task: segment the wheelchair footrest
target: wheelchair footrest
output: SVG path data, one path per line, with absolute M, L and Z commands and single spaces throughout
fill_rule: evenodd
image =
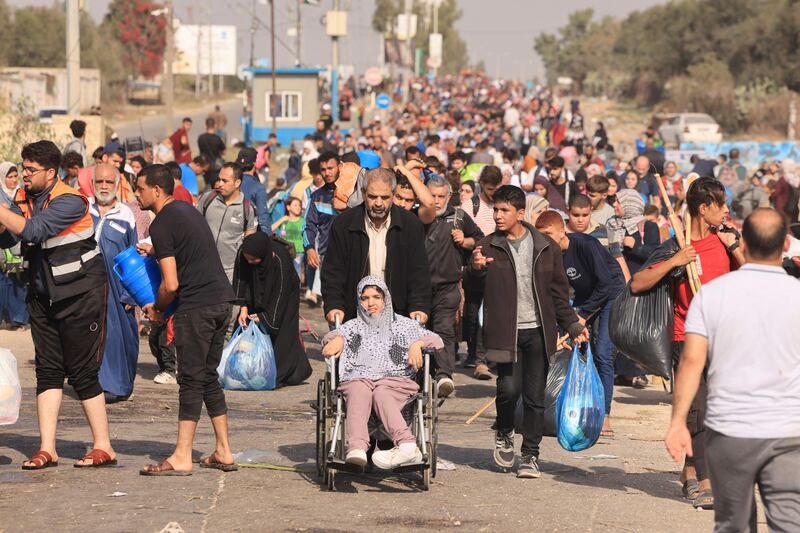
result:
M 327 465 L 330 468 L 339 471 L 343 471 L 356 474 L 360 474 L 364 472 L 364 467 L 348 463 L 344 461 L 338 460 L 328 460 Z

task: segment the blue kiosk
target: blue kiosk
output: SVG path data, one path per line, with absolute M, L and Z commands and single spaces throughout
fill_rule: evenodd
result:
M 319 95 L 319 75 L 325 69 L 311 68 L 279 68 L 275 70 L 276 82 L 276 96 L 272 96 L 272 68 L 253 67 L 244 70 L 252 74 L 252 102 L 250 116 L 243 119 L 245 143 L 252 145 L 266 142 L 272 130 L 272 119 L 271 112 L 275 102 L 272 98 L 277 98 L 277 110 L 276 117 L 278 142 L 284 146 L 289 146 L 293 140 L 302 139 L 305 135 L 313 133 L 320 114 Z

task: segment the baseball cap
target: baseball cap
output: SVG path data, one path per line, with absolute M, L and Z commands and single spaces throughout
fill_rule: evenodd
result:
M 245 169 L 248 169 L 254 166 L 257 158 L 257 153 L 255 149 L 250 147 L 245 147 L 240 149 L 240 150 L 235 161 Z

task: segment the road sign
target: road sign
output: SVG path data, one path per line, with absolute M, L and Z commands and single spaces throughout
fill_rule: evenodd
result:
M 369 67 L 365 72 L 365 82 L 371 86 L 376 86 L 381 84 L 383 80 L 383 74 L 380 68 L 376 67 Z
M 376 104 L 378 108 L 383 109 L 387 109 L 391 103 L 391 99 L 389 95 L 385 93 L 382 93 L 376 96 Z

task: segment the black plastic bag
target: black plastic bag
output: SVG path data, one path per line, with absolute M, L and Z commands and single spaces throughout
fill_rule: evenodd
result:
M 564 383 L 566 377 L 572 354 L 572 349 L 560 348 L 554 355 L 550 361 L 545 390 L 544 436 L 556 437 L 557 433 L 556 420 L 556 403 Z M 520 395 L 515 411 L 515 429 L 518 433 L 522 433 L 523 417 L 523 405 L 522 398 Z
M 670 280 L 685 277 L 685 269 L 682 267 L 674 270 L 648 291 L 640 294 L 632 294 L 629 283 L 613 304 L 609 327 L 611 339 L 617 349 L 646 371 L 669 380 L 672 376 L 672 342 L 674 330 L 674 311 Z M 670 239 L 653 253 L 642 268 L 670 259 L 679 249 L 674 239 Z

